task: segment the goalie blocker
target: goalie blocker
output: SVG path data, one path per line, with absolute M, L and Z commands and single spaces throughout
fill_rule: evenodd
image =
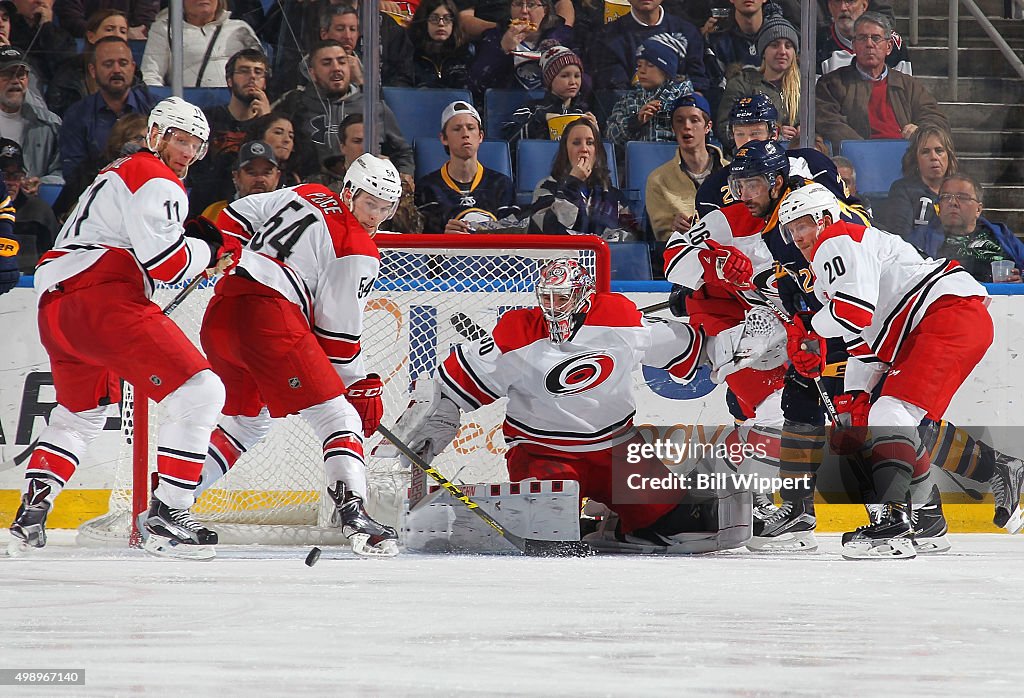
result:
M 506 460 L 511 481 L 577 481 L 580 495 L 602 502 L 617 514 L 617 526 L 600 530 L 584 539 L 598 549 L 631 552 L 700 552 L 741 546 L 750 535 L 750 508 L 720 508 L 717 494 L 698 498 L 687 492 L 629 493 L 625 484 L 630 473 L 660 479 L 670 473 L 660 461 L 648 458 L 629 464 L 617 457 L 625 446 L 640 439 L 631 422 L 636 408 L 632 392 L 632 374 L 642 363 L 666 370 L 675 377 L 686 381 L 704 360 L 703 335 L 684 324 L 645 318 L 627 298 L 613 293 L 595 293 L 592 278 L 572 260 L 556 260 L 543 267 L 537 287 L 539 306 L 504 313 L 493 332 L 456 349 L 438 368 L 438 381 L 419 382 L 412 403 L 395 428 L 400 439 L 428 460 L 443 450 L 457 435 L 462 411 L 472 411 L 508 395 L 503 434 L 509 449 Z M 693 547 L 689 534 L 699 534 L 700 544 Z

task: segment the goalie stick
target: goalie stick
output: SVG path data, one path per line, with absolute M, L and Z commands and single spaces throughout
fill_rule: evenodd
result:
M 475 502 L 439 472 L 428 464 L 406 444 L 400 440 L 386 427 L 380 425 L 377 430 L 394 445 L 402 454 L 427 475 L 431 477 L 455 498 L 479 517 L 500 535 L 526 555 L 546 557 L 584 557 L 594 554 L 590 546 L 581 541 L 547 541 L 521 537 L 509 531 L 485 511 Z

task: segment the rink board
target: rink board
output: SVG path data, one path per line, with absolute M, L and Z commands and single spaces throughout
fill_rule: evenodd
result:
M 24 463 L 33 440 L 38 437 L 55 399 L 46 354 L 39 343 L 35 311 L 35 294 L 31 288 L 18 288 L 0 298 L 0 315 L 3 319 L 5 360 L 0 368 L 0 525 L 6 526 L 16 510 Z M 952 402 L 947 418 L 997 447 L 1020 456 L 1024 445 L 1005 443 L 1014 427 L 1024 424 L 1024 416 L 1016 405 L 1024 387 L 1024 360 L 1018 355 L 1024 343 L 1024 296 L 994 295 L 990 308 L 995 322 L 995 344 Z M 704 374 L 687 384 L 674 383 L 663 371 L 644 368 L 644 386 L 637 395 L 637 424 L 727 424 L 732 421 L 724 405 L 724 388 L 712 384 Z M 111 418 L 49 520 L 52 527 L 74 526 L 82 521 L 105 512 L 120 441 L 119 420 Z M 991 524 L 991 506 L 973 504 L 944 476 L 936 479 L 949 505 L 945 513 L 954 531 L 997 531 Z M 845 530 L 864 521 L 862 506 L 822 504 L 818 512 L 821 530 Z M 625 293 L 641 307 L 665 300 L 665 292 L 643 292 L 644 284 L 627 284 Z M 485 438 L 475 447 L 487 448 Z

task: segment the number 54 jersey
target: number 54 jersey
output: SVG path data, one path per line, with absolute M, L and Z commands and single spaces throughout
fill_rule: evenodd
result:
M 360 345 L 365 302 L 379 273 L 379 252 L 371 237 L 332 191 L 320 185 L 305 184 L 294 187 L 244 197 L 232 203 L 220 215 L 216 224 L 224 232 L 241 238 L 245 246 L 239 265 L 233 273 L 248 277 L 276 291 L 299 308 L 331 362 L 346 383 L 365 377 Z

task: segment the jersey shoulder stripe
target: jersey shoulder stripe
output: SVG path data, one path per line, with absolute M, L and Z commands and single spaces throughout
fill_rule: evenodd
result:
M 859 243 L 863 241 L 867 227 L 845 221 L 839 221 L 825 229 L 812 248 L 811 255 L 812 261 L 816 255 L 818 250 L 825 242 L 843 237 L 850 237 L 854 242 Z
M 726 219 L 733 238 L 741 238 L 761 234 L 765 226 L 765 221 L 752 215 L 747 207 L 741 203 L 734 203 L 718 209 Z
M 165 180 L 177 187 L 184 193 L 185 189 L 184 184 L 164 162 L 152 152 L 144 151 L 122 159 L 116 160 L 103 170 L 100 175 L 110 172 L 116 175 L 125 185 L 133 195 L 143 186 L 153 180 Z
M 341 258 L 347 256 L 365 256 L 379 259 L 379 252 L 371 237 L 346 206 L 341 203 L 339 196 L 325 186 L 318 184 L 301 184 L 293 189 L 294 194 L 318 210 L 330 234 L 336 257 Z
M 492 333 L 496 345 L 504 354 L 530 345 L 540 339 L 546 338 L 549 332 L 548 327 L 539 307 L 510 310 L 503 314 Z
M 616 293 L 601 292 L 594 295 L 591 309 L 587 314 L 585 325 L 590 326 L 625 327 L 640 327 L 642 323 L 642 315 L 634 303 L 626 297 Z

